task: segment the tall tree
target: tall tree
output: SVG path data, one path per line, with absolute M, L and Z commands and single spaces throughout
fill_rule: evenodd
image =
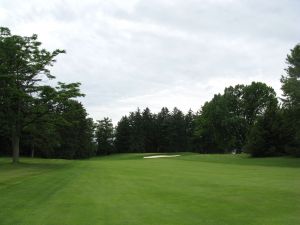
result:
M 284 118 L 286 130 L 289 134 L 290 138 L 287 142 L 286 147 L 287 151 L 295 155 L 300 156 L 300 44 L 297 44 L 291 51 L 289 55 L 287 55 L 286 62 L 288 66 L 285 71 L 286 71 L 286 75 L 281 77 L 283 96 L 284 96 L 283 101 Z
M 194 142 L 195 140 L 194 136 L 195 130 L 195 116 L 192 110 L 190 109 L 187 114 L 186 113 L 184 120 L 185 118 L 185 126 L 186 144 L 185 151 L 194 151 L 196 150 L 194 146 Z
M 116 151 L 119 153 L 130 152 L 130 148 L 131 132 L 130 124 L 129 120 L 127 116 L 123 116 L 117 125 L 115 135 L 115 142 Z
M 225 100 L 227 107 L 227 114 L 226 119 L 224 122 L 225 129 L 224 132 L 228 139 L 229 148 L 236 151 L 236 153 L 240 153 L 245 143 L 246 136 L 248 129 L 247 123 L 246 119 L 244 115 L 243 98 L 244 91 L 245 85 L 237 85 L 233 87 L 232 86 L 225 88 L 224 95 Z
M 96 137 L 98 146 L 97 150 L 97 154 L 100 155 L 104 155 L 111 154 L 113 151 L 114 131 L 113 127 L 112 120 L 106 117 L 102 120 L 98 121 L 98 123 L 96 127 Z
M 210 102 L 206 102 L 201 109 L 200 113 L 196 120 L 196 126 L 195 135 L 199 137 L 200 143 L 200 151 L 204 153 L 217 153 L 215 152 L 223 153 L 227 151 L 229 142 L 228 141 L 228 137 L 225 132 L 225 121 L 227 121 L 228 113 L 228 109 L 223 95 L 219 94 L 214 96 Z
M 175 107 L 171 113 L 169 130 L 170 150 L 173 151 L 177 152 L 181 151 L 185 151 L 187 141 L 186 139 L 186 135 L 185 118 L 183 113 L 182 112 L 182 111 Z
M 145 152 L 155 152 L 157 148 L 157 146 L 155 138 L 155 124 L 154 119 L 155 121 L 155 116 L 151 113 L 150 109 L 147 107 L 142 113 L 142 128 L 144 139 Z
M 268 108 L 263 114 L 258 117 L 255 123 L 251 128 L 249 133 L 245 147 L 245 151 L 249 153 L 254 157 L 276 156 L 285 154 L 284 149 L 285 144 L 289 137 L 288 133 L 286 133 L 283 124 L 283 114 L 277 106 L 273 106 Z
M 273 88 L 266 85 L 266 84 L 259 82 L 252 82 L 251 85 L 248 85 L 243 88 L 242 101 L 243 101 L 242 105 L 246 121 L 250 127 L 254 124 L 255 121 L 258 117 L 259 116 L 263 115 L 266 110 L 270 107 L 277 105 L 277 101 L 276 94 Z
M 145 152 L 145 138 L 143 128 L 143 120 L 141 112 L 139 108 L 138 108 L 136 112 L 131 112 L 128 118 L 129 118 L 130 128 L 131 128 L 130 145 L 130 151 L 133 152 Z
M 94 130 L 94 126 L 93 121 L 89 118 L 87 118 L 87 113 L 83 106 L 80 102 L 73 100 L 68 100 L 60 109 L 58 112 L 61 120 L 56 122 L 56 129 L 59 136 L 59 145 L 55 149 L 54 155 L 55 157 L 71 159 L 82 158 L 86 158 L 94 155 L 95 154 L 93 146 Z
M 62 83 L 56 88 L 45 85 L 41 82 L 43 78 L 53 79 L 54 77 L 50 72 L 49 67 L 53 66 L 56 56 L 66 51 L 58 49 L 52 52 L 43 49 L 35 34 L 29 37 L 25 37 L 16 35 L 12 35 L 9 29 L 0 27 L 0 78 L 1 83 L 0 100 L 3 107 L 4 115 L 10 129 L 13 154 L 13 162 L 19 162 L 20 142 L 21 131 L 27 126 L 39 119 L 48 114 L 54 106 L 72 97 L 80 96 L 79 89 L 79 83 L 66 85 Z
M 239 85 L 232 87 L 225 88 L 224 94 L 215 95 L 211 101 L 204 104 L 199 115 L 196 120 L 196 134 L 200 141 L 200 145 L 202 146 L 201 151 L 206 152 L 230 152 L 234 150 L 240 152 L 245 144 L 251 128 L 260 116 L 264 115 L 264 114 L 268 108 L 277 107 L 276 92 L 265 84 L 258 82 L 253 82 L 249 85 Z
M 170 148 L 170 134 L 169 129 L 170 131 L 170 125 L 171 121 L 170 120 L 171 116 L 168 108 L 167 107 L 163 107 L 156 117 L 156 130 L 155 134 L 157 142 L 157 152 L 166 152 L 171 151 Z

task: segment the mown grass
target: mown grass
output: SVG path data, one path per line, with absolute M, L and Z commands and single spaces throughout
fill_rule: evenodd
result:
M 175 158 L 151 159 L 143 159 L 142 154 L 124 154 L 105 157 L 74 161 L 39 159 L 22 159 L 20 165 L 12 165 L 9 158 L 0 158 L 0 224 L 11 225 L 23 224 L 38 225 L 74 225 L 78 224 L 129 225 L 151 224 L 156 225 L 196 225 L 200 224 L 215 225 L 251 225 L 293 225 L 300 224 L 300 159 L 288 158 L 270 158 L 254 159 L 244 155 L 208 155 L 188 154 Z

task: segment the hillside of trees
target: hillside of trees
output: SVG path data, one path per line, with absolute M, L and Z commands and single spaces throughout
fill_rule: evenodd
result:
M 182 152 L 186 151 L 204 153 L 237 153 L 246 152 L 255 157 L 286 155 L 300 156 L 300 44 L 296 45 L 287 56 L 286 60 L 287 66 L 285 73 L 281 78 L 283 96 L 279 98 L 272 87 L 260 82 L 253 82 L 248 85 L 227 86 L 222 94 L 217 94 L 202 106 L 198 112 L 189 111 L 185 114 L 177 108 L 171 109 L 164 107 L 157 113 L 152 113 L 149 108 L 135 111 L 123 116 L 115 128 L 110 118 L 106 117 L 96 122 L 89 118 L 86 110 L 80 102 L 78 97 L 85 97 L 80 91 L 80 83 L 73 83 L 69 84 L 58 82 L 56 86 L 51 86 L 42 81 L 56 79 L 51 73 L 50 68 L 54 65 L 56 56 L 66 52 L 58 49 L 52 52 L 43 49 L 36 35 L 25 37 L 11 34 L 9 28 L 0 28 L 0 155 L 13 155 L 13 161 L 18 162 L 20 153 L 23 156 L 76 159 L 106 154 L 132 152 Z

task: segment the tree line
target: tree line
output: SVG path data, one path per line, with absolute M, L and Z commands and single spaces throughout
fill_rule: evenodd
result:
M 249 85 L 238 85 L 225 88 L 224 93 L 215 95 L 212 100 L 205 103 L 197 113 L 189 111 L 185 114 L 177 108 L 170 110 L 164 106 L 159 113 L 152 113 L 149 108 L 142 110 L 138 109 L 121 118 L 115 128 L 110 118 L 105 118 L 96 122 L 89 118 L 85 108 L 77 98 L 84 97 L 80 90 L 80 83 L 65 83 L 57 82 L 56 86 L 50 85 L 45 81 L 56 79 L 51 73 L 50 68 L 54 65 L 56 56 L 66 52 L 58 49 L 51 52 L 41 47 L 36 34 L 26 37 L 11 34 L 8 28 L 0 27 L 0 154 L 5 155 L 13 154 L 13 162 L 18 162 L 19 154 L 51 158 L 63 158 L 74 159 L 115 153 L 136 152 L 178 152 L 189 151 L 203 153 L 232 153 L 248 152 L 253 156 L 300 155 L 300 44 L 296 45 L 291 51 L 286 60 L 288 66 L 285 75 L 281 78 L 283 97 L 278 100 L 274 89 L 261 82 L 254 82 Z
M 249 85 L 239 85 L 227 87 L 222 94 L 217 94 L 209 101 L 204 104 L 198 112 L 194 113 L 190 110 L 186 115 L 176 107 L 171 111 L 164 107 L 159 113 L 154 114 L 147 108 L 142 111 L 138 110 L 122 117 L 114 130 L 110 119 L 106 118 L 98 125 L 98 129 L 107 130 L 105 137 L 100 131 L 97 136 L 99 153 L 148 152 L 180 152 L 189 151 L 203 153 L 237 153 L 246 152 L 256 157 L 288 155 L 300 156 L 300 45 L 298 44 L 291 51 L 286 60 L 287 66 L 285 70 L 286 74 L 281 77 L 283 97 L 278 99 L 273 88 L 261 82 L 253 82 Z M 110 146 L 105 148 L 107 151 L 102 151 L 101 146 Z

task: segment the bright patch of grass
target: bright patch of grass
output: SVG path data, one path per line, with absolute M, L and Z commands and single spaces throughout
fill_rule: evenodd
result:
M 36 225 L 67 224 L 140 225 L 146 224 L 161 225 L 193 225 L 197 224 L 214 225 L 291 225 L 300 224 L 300 159 L 286 158 L 273 158 L 253 159 L 243 155 L 209 155 L 187 154 L 174 158 L 144 159 L 142 154 L 123 154 L 87 160 L 74 161 L 38 159 L 23 159 L 20 165 L 11 165 L 8 158 L 0 159 L 0 224 L 10 225 L 25 224 Z

